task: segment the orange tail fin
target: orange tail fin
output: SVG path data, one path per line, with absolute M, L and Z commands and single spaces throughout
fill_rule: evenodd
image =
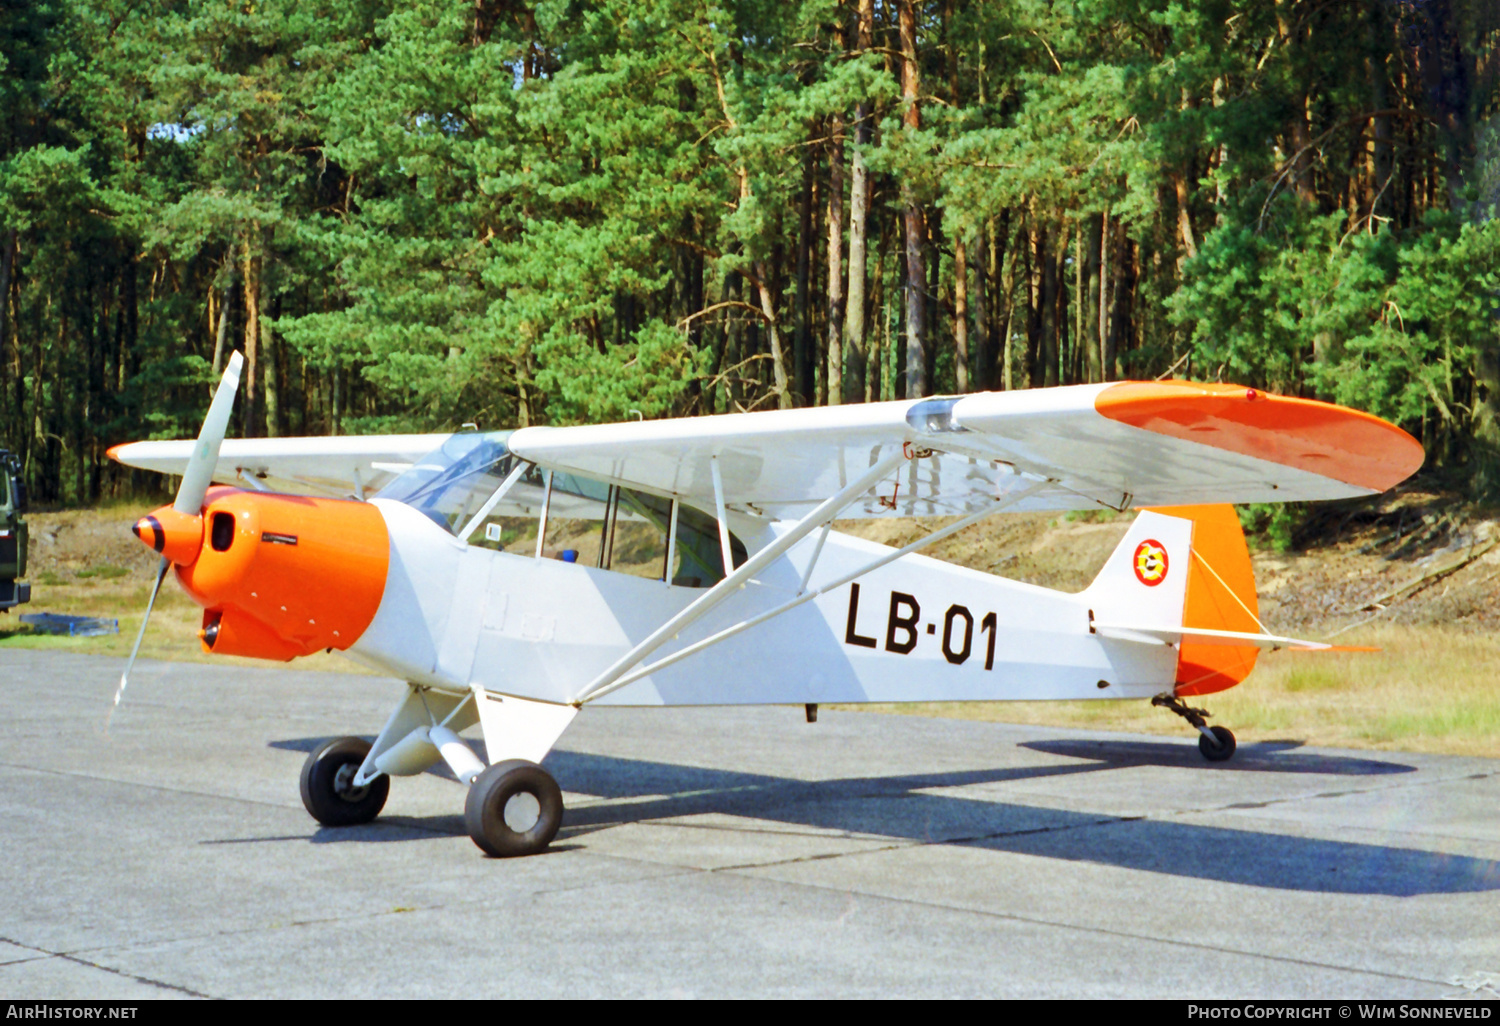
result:
M 1241 525 L 1232 505 L 1200 505 L 1157 508 L 1156 512 L 1193 521 L 1192 552 L 1182 622 L 1187 627 L 1256 633 L 1262 632 L 1252 565 Z M 1242 681 L 1254 668 L 1259 649 L 1183 641 L 1179 648 L 1175 693 L 1180 696 L 1202 695 L 1227 690 Z

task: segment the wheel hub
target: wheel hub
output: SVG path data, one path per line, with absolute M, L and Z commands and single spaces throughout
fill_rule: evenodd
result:
M 354 780 L 359 770 L 359 764 L 351 762 L 340 766 L 335 775 L 333 783 L 333 791 L 343 800 L 353 803 L 358 802 L 364 798 L 368 791 L 368 786 L 354 786 Z
M 504 806 L 503 815 L 504 822 L 509 829 L 518 833 L 527 833 L 535 827 L 541 815 L 541 804 L 536 795 L 526 791 L 520 791 L 508 798 Z

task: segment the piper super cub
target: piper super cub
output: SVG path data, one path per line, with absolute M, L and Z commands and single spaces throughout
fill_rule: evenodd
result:
M 1174 711 L 1196 727 L 1207 760 L 1230 759 L 1235 737 L 1182 700 L 1230 688 L 1249 674 L 1260 649 L 1319 645 L 1269 634 L 1259 622 L 1250 557 L 1231 503 L 1319 500 L 1379 494 L 1411 475 L 1424 460 L 1420 444 L 1395 426 L 1352 409 L 1222 384 L 1130 382 L 621 424 L 452 434 L 223 441 L 243 362 L 234 353 L 196 441 L 136 442 L 109 451 L 119 463 L 183 476 L 175 502 L 140 520 L 132 530 L 162 556 L 152 604 L 169 567 L 204 612 L 199 635 L 205 651 L 280 660 L 333 649 L 409 684 L 374 743 L 340 737 L 314 750 L 301 772 L 301 796 L 312 817 L 327 826 L 370 822 L 383 809 L 392 776 L 413 775 L 444 761 L 467 787 L 465 824 L 476 845 L 495 857 L 536 853 L 550 844 L 563 819 L 561 789 L 539 763 L 585 705 L 804 704 L 811 719 L 819 703 L 1141 698 Z M 916 551 L 998 512 L 1102 509 L 1142 510 L 1091 586 L 1072 595 L 917 556 Z M 947 521 L 899 550 L 830 530 L 836 517 L 944 517 Z M 482 731 L 487 764 L 458 735 L 476 723 Z

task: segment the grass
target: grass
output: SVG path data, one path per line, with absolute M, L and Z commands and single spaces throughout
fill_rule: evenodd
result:
M 1214 713 L 1212 722 L 1232 727 L 1241 743 L 1290 738 L 1310 745 L 1500 757 L 1500 638 L 1446 628 L 1389 626 L 1341 636 L 1339 642 L 1381 646 L 1380 653 L 1279 652 L 1263 654 L 1255 671 L 1240 687 L 1189 701 Z M 897 713 L 1183 736 L 1192 730 L 1178 718 L 1143 701 L 1092 701 L 1088 702 L 924 703 L 862 707 Z
M 130 571 L 126 568 L 108 564 L 91 567 L 76 571 L 75 576 L 82 579 L 99 578 L 106 580 L 114 580 L 128 575 Z M 55 579 L 47 583 L 57 584 L 61 582 Z M 56 577 L 50 574 L 47 576 Z

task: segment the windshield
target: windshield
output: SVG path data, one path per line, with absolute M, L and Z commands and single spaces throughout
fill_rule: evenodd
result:
M 381 490 L 376 497 L 402 502 L 418 510 L 451 533 L 456 533 L 496 490 L 518 461 L 505 444 L 510 432 L 454 434 L 438 449 L 424 457 Z

